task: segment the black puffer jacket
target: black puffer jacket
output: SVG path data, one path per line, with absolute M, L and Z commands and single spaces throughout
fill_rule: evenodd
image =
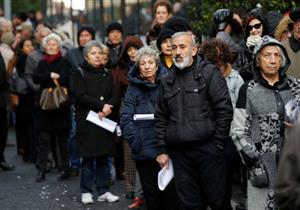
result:
M 156 136 L 160 149 L 160 153 L 164 152 L 164 146 L 191 142 L 216 140 L 219 144 L 223 144 L 228 137 L 233 110 L 227 86 L 224 78 L 218 69 L 201 56 L 197 56 L 192 66 L 181 70 L 177 68 L 166 76 L 162 81 L 160 88 L 160 94 L 155 114 L 155 122 Z

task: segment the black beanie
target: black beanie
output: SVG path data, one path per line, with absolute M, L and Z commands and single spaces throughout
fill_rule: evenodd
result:
M 174 17 L 169 18 L 165 24 L 164 23 L 163 29 L 170 29 L 174 31 L 175 33 L 178 32 L 182 32 L 191 31 L 191 27 L 188 22 L 185 18 L 173 16 Z
M 106 33 L 107 31 L 107 35 L 113 30 L 117 30 L 121 32 L 122 33 L 123 33 L 123 29 L 121 24 L 117 22 L 112 22 L 107 26 Z
M 81 32 L 85 31 L 89 32 L 92 36 L 92 40 L 96 39 L 95 38 L 95 34 L 96 32 L 93 26 L 91 25 L 82 25 L 79 29 L 77 35 L 77 40 L 79 45 L 79 37 L 81 33 Z
M 159 34 L 157 38 L 156 44 L 158 49 L 159 49 L 160 52 L 161 50 L 161 45 L 164 40 L 171 37 L 171 36 L 176 33 L 173 30 L 169 29 L 162 29 Z

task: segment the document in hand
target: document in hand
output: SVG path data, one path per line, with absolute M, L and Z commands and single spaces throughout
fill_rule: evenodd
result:
M 296 101 L 292 99 L 293 100 L 291 100 L 286 104 L 285 105 L 285 121 L 286 121 L 293 124 L 297 122 L 298 122 L 299 115 L 300 109 L 299 111 L 299 107 Z
M 113 133 L 115 131 L 117 124 L 117 123 L 107 118 L 102 118 L 102 120 L 101 121 L 98 115 L 99 114 L 93 111 L 90 111 L 87 116 L 86 120 L 91 122 L 109 131 Z
M 171 159 L 169 159 L 168 166 L 168 170 L 166 166 L 165 166 L 159 171 L 158 176 L 158 185 L 159 189 L 163 191 L 167 186 L 172 179 L 174 175 L 173 166 Z
M 144 120 L 154 120 L 154 114 L 135 114 L 133 117 L 133 118 L 135 121 Z

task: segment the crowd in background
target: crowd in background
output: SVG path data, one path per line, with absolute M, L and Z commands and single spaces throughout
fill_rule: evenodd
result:
M 134 202 L 127 208 L 136 209 L 145 204 L 148 210 L 167 209 L 220 209 L 224 210 L 233 208 L 231 203 L 234 185 L 240 186 L 241 195 L 236 209 L 262 210 L 267 209 L 299 209 L 297 189 L 299 177 L 297 173 L 298 165 L 290 159 L 297 158 L 297 134 L 299 129 L 291 131 L 298 120 L 288 118 L 287 104 L 293 101 L 296 111 L 300 105 L 300 7 L 291 9 L 286 15 L 259 7 L 248 11 L 242 8 L 221 8 L 213 13 L 210 36 L 203 40 L 193 34 L 193 29 L 185 17 L 185 10 L 173 13 L 173 6 L 168 0 L 158 0 L 154 5 L 153 21 L 145 40 L 131 32 L 122 23 L 114 21 L 107 25 L 103 43 L 96 39 L 96 32 L 93 25 L 80 25 L 77 34 L 77 42 L 73 43 L 64 32 L 59 33 L 40 17 L 34 21 L 24 13 L 19 13 L 11 20 L 0 18 L 0 169 L 5 170 L 14 170 L 15 166 L 5 160 L 4 154 L 9 126 L 15 126 L 17 152 L 24 161 L 35 164 L 37 171 L 35 182 L 47 181 L 45 175 L 56 167 L 60 172 L 58 181 L 80 176 L 81 202 L 86 205 L 94 202 L 94 195 L 99 202 L 116 202 L 121 198 L 108 190 L 117 178 L 123 180 L 127 198 Z M 69 96 L 68 103 L 53 109 L 47 109 L 40 102 L 45 90 L 51 90 L 58 86 L 62 86 Z M 110 132 L 85 120 L 92 109 L 100 119 L 108 118 L 120 124 L 121 132 Z M 161 168 L 170 164 L 170 158 L 174 165 L 174 179 L 162 192 L 157 185 L 157 175 Z M 138 121 L 133 117 L 137 114 L 154 114 L 155 119 Z M 93 193 L 94 185 L 97 192 Z M 281 156 L 285 159 L 280 162 Z

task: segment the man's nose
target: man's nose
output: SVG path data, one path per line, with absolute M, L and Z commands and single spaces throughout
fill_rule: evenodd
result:
M 276 59 L 276 56 L 275 55 L 271 55 L 270 57 L 270 61 L 271 63 L 275 63 Z

